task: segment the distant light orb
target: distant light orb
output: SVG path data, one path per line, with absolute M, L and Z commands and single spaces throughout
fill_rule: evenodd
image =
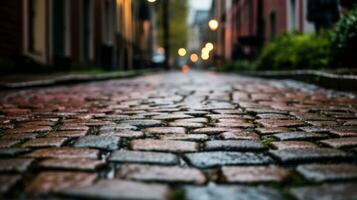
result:
M 205 48 L 209 50 L 210 51 L 211 51 L 215 48 L 214 47 L 213 43 L 209 42 L 207 44 L 206 42 Z
M 206 60 L 205 61 L 209 59 L 210 58 L 209 54 L 203 53 L 201 56 L 202 60 Z
M 214 19 L 210 19 L 212 20 L 209 20 L 208 24 L 209 28 L 213 31 L 215 31 L 219 28 L 219 24 L 218 20 Z
M 204 54 L 209 54 L 210 52 L 210 51 L 207 47 L 203 47 L 205 48 L 202 48 L 201 53 Z
M 155 0 L 146 0 L 150 3 L 155 3 L 157 1 Z
M 190 68 L 189 65 L 186 64 L 182 66 L 182 73 L 186 74 L 190 72 Z
M 158 53 L 160 54 L 164 54 L 165 53 L 165 49 L 163 47 L 159 47 L 157 50 Z
M 178 55 L 182 57 L 186 55 L 187 53 L 186 49 L 184 48 L 180 48 L 178 51 Z
M 190 58 L 191 62 L 196 63 L 197 62 L 199 58 L 197 54 L 193 53 L 195 54 L 191 54 Z

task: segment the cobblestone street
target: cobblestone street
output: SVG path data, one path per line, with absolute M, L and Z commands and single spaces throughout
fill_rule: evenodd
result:
M 275 200 L 284 199 L 307 200 L 357 200 L 357 99 L 351 94 L 336 92 L 297 82 L 267 80 L 195 71 L 188 74 L 171 72 L 126 79 L 7 92 L 1 92 L 0 108 L 0 193 L 4 199 L 30 199 L 38 197 L 58 199 L 176 199 L 199 200 Z

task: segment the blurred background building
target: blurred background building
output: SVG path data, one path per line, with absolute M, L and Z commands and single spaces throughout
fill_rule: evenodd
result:
M 128 69 L 139 68 L 150 64 L 150 60 L 153 49 L 153 12 L 147 1 L 126 0 L 16 0 L 0 1 L 0 64 L 8 66 L 23 68 L 37 66 L 49 66 L 61 70 L 84 68 L 99 66 L 109 69 Z
M 207 24 L 208 19 L 209 21 L 210 14 L 208 10 L 195 10 L 193 15 L 193 19 L 190 23 L 189 33 L 189 37 L 187 47 L 190 53 L 198 53 L 200 52 L 202 47 L 205 43 L 206 42 L 210 40 L 209 36 L 209 32 Z
M 215 52 L 220 59 L 226 62 L 242 59 L 254 59 L 259 55 L 260 49 L 278 36 L 284 33 L 290 33 L 294 32 L 303 33 L 313 33 L 317 31 L 315 22 L 308 18 L 309 5 L 309 0 L 213 0 L 212 3 L 210 19 L 217 19 L 220 23 L 220 27 L 215 33 L 213 38 L 216 48 Z M 325 13 L 337 16 L 331 18 L 333 24 L 338 20 L 339 15 L 344 13 L 353 2 L 353 0 L 330 0 L 322 2 L 332 6 Z M 318 5 L 318 11 L 309 11 L 318 15 L 323 11 L 325 5 Z M 320 0 L 312 0 L 310 2 L 318 4 Z M 336 8 L 332 7 L 335 2 Z M 335 14 L 333 8 L 337 13 Z
M 168 62 L 173 66 L 181 67 L 187 64 L 195 64 L 195 66 L 221 66 L 226 63 L 233 63 L 238 60 L 253 61 L 261 54 L 263 48 L 283 34 L 296 33 L 302 33 L 306 35 L 317 32 L 322 28 L 327 30 L 332 28 L 340 17 L 348 12 L 356 2 L 355 0 L 74 0 L 2 0 L 0 4 L 0 71 L 12 70 L 16 72 L 27 71 L 33 72 L 51 70 L 101 69 L 112 70 L 125 70 L 138 69 L 156 66 L 162 66 Z

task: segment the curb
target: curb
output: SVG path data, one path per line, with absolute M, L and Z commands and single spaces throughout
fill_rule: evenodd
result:
M 139 71 L 119 72 L 112 72 L 96 75 L 74 74 L 61 76 L 57 78 L 48 79 L 22 82 L 6 83 L 4 83 L 0 84 L 0 90 L 26 89 L 28 88 L 43 87 L 62 85 L 71 84 L 75 84 L 96 81 L 102 81 L 114 79 L 130 78 L 146 74 L 153 73 L 158 71 L 160 70 L 137 70 Z
M 357 75 L 349 75 L 337 74 L 326 72 L 314 70 L 297 70 L 293 71 L 273 71 L 251 72 L 243 72 L 239 74 L 248 76 L 265 78 L 284 79 L 292 79 L 301 81 L 311 83 L 327 88 L 342 91 L 357 91 Z

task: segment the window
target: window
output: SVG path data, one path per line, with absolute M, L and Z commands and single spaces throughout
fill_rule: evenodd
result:
M 26 27 L 24 30 L 26 46 L 25 51 L 33 56 L 43 56 L 46 52 L 46 16 L 45 10 L 46 4 L 46 0 L 27 0 L 25 6 L 26 4 L 25 11 L 24 20 L 26 23 Z
M 35 41 L 34 34 L 35 36 L 34 29 L 35 31 L 34 25 L 35 27 L 35 6 L 36 0 L 29 0 L 28 3 L 27 9 L 28 15 L 28 27 L 27 31 L 28 39 L 28 51 L 32 53 L 35 51 L 34 45 Z
M 297 21 L 296 12 L 296 0 L 290 0 L 290 14 L 291 14 L 290 18 L 291 30 L 294 31 L 297 29 L 296 19 Z
M 273 10 L 270 14 L 270 38 L 271 40 L 275 39 L 276 35 L 276 12 L 274 11 Z

